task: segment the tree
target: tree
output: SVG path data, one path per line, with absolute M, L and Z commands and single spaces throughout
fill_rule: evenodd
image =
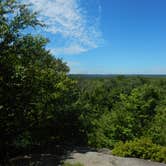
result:
M 166 127 L 165 129 L 166 121 L 166 100 L 164 100 L 157 106 L 156 110 L 156 114 L 153 119 L 150 126 L 150 129 L 147 131 L 146 132 L 151 139 L 152 137 L 153 142 L 161 145 L 166 146 Z
M 155 109 L 157 105 L 159 98 L 157 90 L 156 90 L 152 87 L 148 85 L 144 85 L 144 86 L 139 87 L 132 90 L 130 95 L 122 94 L 120 96 L 120 101 L 115 104 L 112 111 L 111 116 L 112 122 L 110 123 L 112 127 L 112 139 L 121 141 L 119 140 L 125 141 L 130 140 L 136 137 L 139 137 L 143 135 L 145 130 L 148 128 L 152 120 L 156 113 Z
M 75 89 L 75 82 L 68 78 L 67 74 L 69 69 L 62 60 L 54 58 L 45 48 L 48 40 L 40 36 L 33 36 L 29 34 L 22 33 L 23 30 L 29 27 L 35 28 L 37 26 L 43 26 L 37 19 L 36 14 L 30 11 L 27 5 L 21 4 L 15 0 L 2 0 L 0 3 L 0 76 L 0 126 L 1 136 L 0 141 L 1 157 L 5 158 L 11 155 L 15 155 L 19 147 L 25 147 L 28 145 L 38 144 L 52 140 L 60 141 L 64 139 L 68 136 L 72 136 L 73 132 L 69 132 L 68 128 L 72 128 L 71 126 L 77 125 L 73 122 L 68 126 L 70 120 L 72 119 L 68 117 L 72 114 L 75 119 L 77 119 L 77 112 L 74 112 L 74 103 L 77 93 Z

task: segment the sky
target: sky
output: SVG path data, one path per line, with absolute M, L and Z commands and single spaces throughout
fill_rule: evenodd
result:
M 47 26 L 43 29 L 37 29 L 37 32 L 50 39 L 50 42 L 47 47 L 55 57 L 60 58 L 67 63 L 70 68 L 70 73 L 77 74 L 166 74 L 166 0 L 26 0 L 26 3 L 32 4 L 32 9 L 39 12 L 38 18 L 44 22 Z

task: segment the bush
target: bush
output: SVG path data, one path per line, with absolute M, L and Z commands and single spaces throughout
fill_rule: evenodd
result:
M 138 139 L 134 139 L 136 140 L 125 142 L 127 143 L 119 142 L 119 143 L 115 145 L 115 147 L 112 152 L 115 156 L 116 155 L 123 157 L 133 157 L 145 159 L 150 159 L 154 161 L 163 162 L 165 162 L 166 164 L 166 147 L 161 146 L 153 143 L 149 138 L 142 138 Z

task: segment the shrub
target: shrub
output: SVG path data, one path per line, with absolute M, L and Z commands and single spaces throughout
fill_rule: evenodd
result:
M 139 139 L 134 139 L 136 140 L 125 142 L 127 143 L 119 142 L 119 143 L 115 145 L 115 147 L 112 152 L 115 156 L 116 155 L 123 157 L 134 157 L 146 159 L 149 159 L 160 162 L 165 162 L 166 164 L 166 147 L 161 146 L 153 143 L 149 138 L 141 138 Z

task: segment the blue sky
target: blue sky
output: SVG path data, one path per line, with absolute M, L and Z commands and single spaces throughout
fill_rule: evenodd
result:
M 71 70 L 70 73 L 93 74 L 166 74 L 166 0 L 28 0 L 28 3 L 33 3 L 33 9 L 40 12 L 39 19 L 43 20 L 47 25 L 47 28 L 37 31 L 51 40 L 47 47 L 54 55 L 56 57 L 62 58 L 69 65 Z

